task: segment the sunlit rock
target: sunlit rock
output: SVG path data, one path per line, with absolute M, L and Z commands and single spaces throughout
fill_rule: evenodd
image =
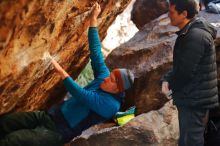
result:
M 47 58 L 48 54 L 56 58 L 61 65 L 71 75 L 76 78 L 87 63 L 89 59 L 88 43 L 87 38 L 87 29 L 89 25 L 89 16 L 92 4 L 95 0 L 85 0 L 81 1 L 75 0 L 55 0 L 51 1 L 47 0 L 42 1 L 36 0 L 18 0 L 14 1 L 0 1 L 0 114 L 13 110 L 20 111 L 30 111 L 38 109 L 43 109 L 56 102 L 62 98 L 65 93 L 64 87 L 59 77 L 50 66 L 50 62 Z M 102 12 L 98 20 L 99 24 L 98 26 L 101 39 L 105 37 L 107 30 L 118 14 L 120 14 L 126 7 L 129 4 L 130 0 L 110 0 L 108 1 L 99 1 L 102 9 Z

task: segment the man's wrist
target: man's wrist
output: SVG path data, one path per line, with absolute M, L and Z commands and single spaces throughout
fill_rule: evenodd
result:
M 163 82 L 162 80 L 162 86 L 164 84 L 168 84 L 168 81 L 164 80 Z
M 91 18 L 90 21 L 90 26 L 92 27 L 96 27 L 97 25 L 97 18 L 93 17 L 95 18 Z
M 92 20 L 97 20 L 97 17 L 96 16 L 92 16 L 91 19 Z
M 63 71 L 60 71 L 61 78 L 64 79 L 67 77 L 69 77 L 69 75 L 65 70 L 61 70 Z

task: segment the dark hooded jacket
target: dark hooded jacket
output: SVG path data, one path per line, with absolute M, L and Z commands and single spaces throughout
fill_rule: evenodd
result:
M 194 108 L 210 109 L 218 106 L 218 98 L 217 77 L 216 54 L 215 50 L 214 41 L 216 37 L 217 32 L 212 25 L 206 22 L 203 18 L 195 17 L 182 29 L 177 33 L 178 37 L 175 43 L 173 54 L 173 69 L 168 72 L 163 78 L 162 80 L 165 80 L 169 82 L 170 89 L 172 89 L 173 93 L 172 95 L 174 103 L 178 106 L 182 106 Z

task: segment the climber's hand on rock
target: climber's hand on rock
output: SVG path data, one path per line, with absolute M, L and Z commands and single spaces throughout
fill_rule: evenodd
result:
M 62 79 L 64 79 L 69 76 L 67 72 L 58 64 L 56 60 L 52 59 L 51 62 L 53 65 L 56 71 L 56 72 L 60 74 Z
M 97 18 L 99 15 L 101 11 L 101 7 L 100 6 L 96 1 L 92 8 L 91 17 L 91 19 L 97 19 Z
M 97 27 L 97 18 L 101 11 L 101 7 L 100 6 L 97 2 L 93 5 L 90 18 L 90 27 Z

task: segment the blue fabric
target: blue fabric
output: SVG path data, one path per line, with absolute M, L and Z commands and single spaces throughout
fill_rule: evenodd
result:
M 207 7 L 207 11 L 211 13 L 213 13 L 220 14 L 220 0 L 218 3 L 210 2 Z
M 101 45 L 98 33 L 97 28 L 93 27 L 90 27 L 89 30 L 88 34 L 90 54 L 91 61 L 92 67 L 94 74 L 95 79 L 87 86 L 84 88 L 81 87 L 70 77 L 65 78 L 63 82 L 66 88 L 70 93 L 72 97 L 62 103 L 61 107 L 61 111 L 71 128 L 75 127 L 78 124 L 84 119 L 89 116 L 90 111 L 92 111 L 105 118 L 108 119 L 112 118 L 115 114 L 115 113 L 119 111 L 120 107 L 120 101 L 118 95 L 114 95 L 103 91 L 99 88 L 101 83 L 105 80 L 103 79 L 107 77 L 111 74 L 110 73 L 106 65 L 105 64 L 101 50 Z
M 125 90 L 130 88 L 132 85 L 134 81 L 134 76 L 132 72 L 127 69 L 125 69 L 121 68 L 123 69 L 118 69 L 120 72 L 123 83 L 123 87 Z
M 117 112 L 115 116 L 117 118 L 122 117 L 128 115 L 135 114 L 136 108 L 137 107 L 133 106 L 131 107 L 124 112 Z
M 90 111 L 88 115 L 88 116 L 81 121 L 74 127 L 70 127 L 66 120 L 61 112 L 60 107 L 59 105 L 55 105 L 47 112 L 53 120 L 56 126 L 57 131 L 62 135 L 62 141 L 63 139 L 64 143 L 67 143 L 75 137 L 80 135 L 82 132 L 84 130 L 95 124 L 105 121 L 105 118 L 102 117 L 95 113 L 96 112 Z

